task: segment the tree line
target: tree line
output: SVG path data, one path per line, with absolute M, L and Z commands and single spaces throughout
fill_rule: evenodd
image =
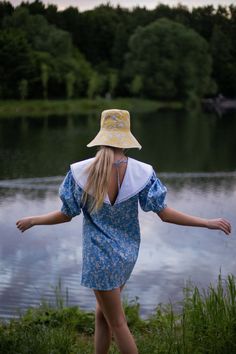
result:
M 236 94 L 236 6 L 207 6 L 190 9 L 182 5 L 171 8 L 166 5 L 160 4 L 153 10 L 140 7 L 129 9 L 118 6 L 113 8 L 109 3 L 81 13 L 78 8 L 71 6 L 60 12 L 55 4 L 46 5 L 42 2 L 38 0 L 31 3 L 23 2 L 15 8 L 9 1 L 0 1 L 0 99 L 46 98 L 111 97 L 139 97 L 166 100 L 185 100 L 220 94 L 234 98 Z

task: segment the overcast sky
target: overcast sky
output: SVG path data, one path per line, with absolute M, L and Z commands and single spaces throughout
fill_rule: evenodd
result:
M 131 8 L 137 5 L 142 7 L 144 6 L 151 9 L 156 7 L 157 4 L 160 3 L 166 4 L 170 6 L 174 6 L 180 3 L 189 7 L 190 8 L 194 7 L 207 5 L 211 4 L 215 6 L 222 5 L 227 6 L 231 4 L 235 3 L 235 0 L 185 0 L 179 1 L 181 0 L 164 0 L 160 1 L 150 0 L 141 0 L 143 1 L 137 0 L 113 0 L 109 1 L 111 5 L 115 6 L 119 3 L 121 7 L 127 7 Z M 42 1 L 46 4 L 57 4 L 58 9 L 62 9 L 66 8 L 70 6 L 78 7 L 80 11 L 85 11 L 83 10 L 91 9 L 98 5 L 103 3 L 107 3 L 108 1 L 91 0 L 51 0 L 49 1 L 47 0 Z M 21 0 L 12 0 L 11 2 L 15 7 L 22 2 Z M 33 1 L 28 1 L 31 2 Z

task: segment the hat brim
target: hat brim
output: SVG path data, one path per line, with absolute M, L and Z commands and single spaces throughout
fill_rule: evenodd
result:
M 120 132 L 114 131 L 108 131 L 100 130 L 99 132 L 92 141 L 88 144 L 87 143 L 87 147 L 91 147 L 100 145 L 104 145 L 122 148 L 137 148 L 140 150 L 142 147 L 136 139 L 131 132 L 124 131 L 124 132 L 118 131 Z

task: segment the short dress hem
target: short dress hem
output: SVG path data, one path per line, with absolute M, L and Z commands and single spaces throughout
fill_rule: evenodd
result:
M 103 288 L 96 286 L 91 285 L 93 284 L 88 284 L 85 282 L 81 282 L 80 284 L 81 286 L 95 290 L 106 291 L 113 290 L 119 288 L 123 285 L 126 284 L 126 283 L 129 278 L 125 280 L 119 285 L 115 285 L 111 287 L 107 288 Z

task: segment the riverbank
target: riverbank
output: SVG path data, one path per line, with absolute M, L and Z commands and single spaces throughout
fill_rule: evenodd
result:
M 179 353 L 192 354 L 196 353 L 221 354 L 236 352 L 236 333 L 235 329 L 236 319 L 236 285 L 234 276 L 229 274 L 225 282 L 219 274 L 218 283 L 214 288 L 211 284 L 206 290 L 201 291 L 191 283 L 183 291 L 184 297 L 179 311 L 174 311 L 171 303 L 165 305 L 159 304 L 156 308 L 154 314 L 144 321 L 139 315 L 139 305 L 136 300 L 130 303 L 124 300 L 124 307 L 128 324 L 136 340 L 140 354 L 163 354 L 168 353 L 175 354 Z M 62 298 L 58 298 L 58 290 L 56 307 L 43 302 L 39 308 L 31 308 L 17 320 L 12 320 L 8 323 L 0 322 L 0 354 L 28 353 L 41 354 L 57 353 L 66 354 L 93 354 L 94 313 L 83 311 L 77 307 L 65 307 Z M 114 341 L 109 353 L 118 354 Z
M 161 102 L 150 100 L 131 98 L 119 98 L 115 99 L 84 99 L 62 100 L 27 100 L 23 101 L 13 100 L 0 101 L 0 118 L 5 118 L 19 116 L 40 116 L 59 115 L 83 113 L 91 113 L 111 108 L 117 108 L 126 109 L 133 112 L 148 112 L 155 111 L 163 107 L 167 107 L 175 109 L 182 108 L 181 102 Z

